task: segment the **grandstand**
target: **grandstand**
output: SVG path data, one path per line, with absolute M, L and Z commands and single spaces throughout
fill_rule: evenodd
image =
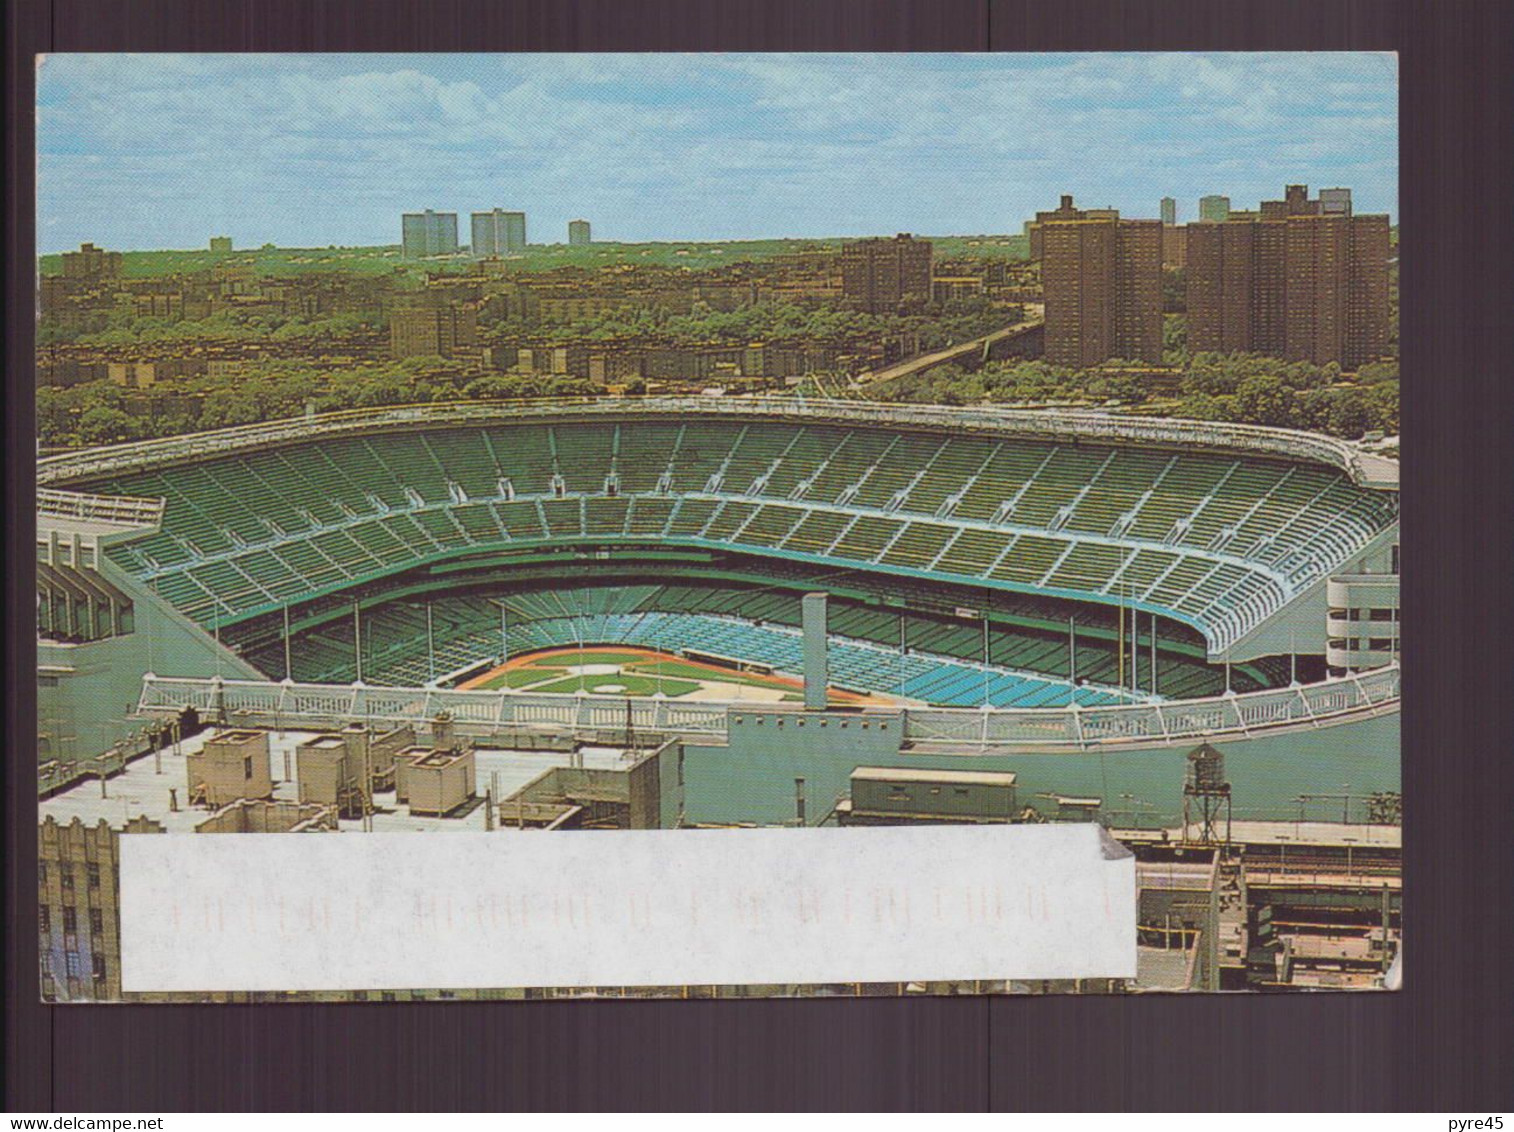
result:
M 828 660 L 833 684 L 929 708 L 1067 712 L 1260 694 L 1324 677 L 1324 591 L 1331 576 L 1376 569 L 1397 532 L 1396 468 L 1325 437 L 1243 426 L 1110 418 L 1095 414 L 960 410 L 772 399 L 648 400 L 430 406 L 346 413 L 70 454 L 39 461 L 39 518 L 81 537 L 97 605 L 135 612 L 147 655 L 105 666 L 171 676 L 444 689 L 459 677 L 538 650 L 619 645 L 669 654 L 709 653 L 793 675 L 802 670 L 801 595 L 829 593 Z M 87 638 L 96 623 L 73 612 L 77 580 L 49 573 L 47 621 Z M 1354 690 L 1276 702 L 1289 720 L 1370 702 Z
M 427 610 L 414 603 L 390 603 L 367 612 L 363 619 L 365 683 L 405 687 L 424 685 L 487 658 L 574 646 L 627 645 L 673 653 L 689 650 L 756 662 L 797 677 L 802 671 L 798 599 L 790 595 L 710 589 L 705 587 L 640 585 L 617 588 L 539 590 L 490 599 L 472 596 L 439 599 Z M 950 629 L 930 631 L 917 621 L 911 651 L 899 649 L 897 616 L 844 608 L 831 618 L 830 674 L 839 686 L 885 692 L 906 700 L 950 706 L 1090 706 L 1131 700 L 1126 690 L 1094 684 L 1075 685 L 1032 668 L 1034 640 L 1006 636 L 989 664 L 968 655 L 981 641 L 971 629 L 955 629 L 956 641 L 941 639 Z M 315 683 L 351 683 L 356 677 L 354 622 L 344 617 L 303 638 L 300 661 L 291 676 Z M 249 654 L 261 667 L 279 672 L 280 642 L 271 640 Z M 1092 670 L 1109 650 L 1091 645 L 1084 650 L 1085 662 Z M 506 607 L 508 645 L 502 640 L 500 603 Z M 1038 649 L 1066 649 L 1062 641 Z M 958 655 L 938 650 L 956 646 Z
M 536 547 L 650 543 L 721 550 L 1138 609 L 1193 627 L 1216 656 L 1396 524 L 1396 493 L 1358 484 L 1349 468 L 1267 452 L 1117 443 L 1097 438 L 935 431 L 906 420 L 864 425 L 828 420 L 749 417 L 701 406 L 697 415 L 643 410 L 511 419 L 453 427 L 428 426 L 323 435 L 318 425 L 290 443 L 218 444 L 187 459 L 154 460 L 151 444 L 107 474 L 70 479 L 68 458 L 43 467 L 52 485 L 165 501 L 158 531 L 110 548 L 112 560 L 203 626 L 225 627 L 284 606 L 442 560 Z

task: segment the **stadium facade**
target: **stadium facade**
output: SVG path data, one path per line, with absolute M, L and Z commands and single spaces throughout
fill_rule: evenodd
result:
M 1276 811 L 1309 786 L 1398 789 L 1397 465 L 1323 436 L 1260 427 L 1076 413 L 698 398 L 439 405 L 334 414 L 69 454 L 38 462 L 40 752 L 44 782 L 68 782 L 128 753 L 142 720 L 182 712 L 269 726 L 325 726 L 353 719 L 426 719 L 443 707 L 476 736 L 678 734 L 709 784 L 692 794 L 690 820 L 782 820 L 798 774 L 828 793 L 857 765 L 1003 766 L 1044 791 L 1159 797 L 1182 778 L 1182 752 L 1199 739 L 1222 740 L 1249 806 Z M 828 594 L 831 680 L 890 701 L 866 708 L 541 692 L 453 690 L 458 678 L 531 650 L 605 644 L 716 657 L 798 675 L 804 668 L 802 597 Z

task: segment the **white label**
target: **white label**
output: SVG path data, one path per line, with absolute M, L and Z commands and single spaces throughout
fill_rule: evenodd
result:
M 1134 859 L 1092 823 L 827 829 L 511 832 L 472 834 L 127 835 L 120 838 L 123 988 L 135 992 L 826 983 L 1135 976 L 1136 892 Z

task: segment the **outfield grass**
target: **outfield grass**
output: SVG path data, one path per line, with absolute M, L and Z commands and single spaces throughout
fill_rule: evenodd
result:
M 604 694 L 652 695 L 660 690 L 670 698 L 685 695 L 710 682 L 757 688 L 784 687 L 771 678 L 757 674 L 703 665 L 674 658 L 658 661 L 649 659 L 646 654 L 589 648 L 579 653 L 575 650 L 527 660 L 522 666 L 494 675 L 476 687 L 481 690 L 530 688 L 533 692 L 559 693 L 594 692 L 617 685 L 624 691 Z M 569 668 L 581 665 L 621 665 L 620 673 L 592 675 L 568 675 Z M 788 695 L 787 700 L 803 699 L 797 695 Z
M 696 665 L 678 661 L 641 664 L 637 669 L 638 673 L 660 673 L 666 676 L 685 677 L 703 681 L 716 681 L 730 684 L 771 688 L 779 685 L 772 678 L 725 668 L 709 669 Z
M 637 664 L 648 660 L 647 655 L 642 653 L 618 652 L 611 650 L 590 647 L 583 650 L 579 660 L 580 654 L 576 649 L 569 652 L 555 652 L 554 655 L 538 658 L 529 662 L 530 666 L 542 666 L 559 667 L 598 664 Z
M 532 692 L 555 693 L 573 693 L 581 690 L 593 693 L 617 695 L 650 696 L 659 691 L 670 697 L 683 696 L 698 689 L 701 685 L 692 681 L 666 679 L 660 680 L 630 673 L 589 677 L 575 676 L 540 687 L 532 688 Z
M 483 683 L 476 685 L 476 690 L 490 690 L 503 687 L 514 688 L 549 679 L 555 676 L 562 676 L 566 670 L 560 667 L 542 666 L 528 666 L 496 674 Z

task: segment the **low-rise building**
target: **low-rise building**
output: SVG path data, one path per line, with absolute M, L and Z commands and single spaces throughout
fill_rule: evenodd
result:
M 119 887 L 119 832 L 102 819 L 90 826 L 75 816 L 66 826 L 50 815 L 39 826 L 38 887 L 40 990 L 44 1001 L 111 1001 L 121 998 Z M 148 817 L 140 816 L 126 823 L 125 833 L 163 833 L 165 827 Z
M 836 817 L 840 825 L 888 825 L 941 822 L 963 824 L 1010 822 L 1018 817 L 1014 773 L 942 770 L 929 768 L 894 768 L 865 766 L 854 769 L 850 779 L 850 795 L 837 804 Z
M 221 732 L 207 740 L 200 751 L 191 754 L 187 760 L 187 787 L 190 804 L 202 804 L 217 809 L 241 799 L 267 799 L 273 794 L 268 736 L 264 730 L 234 729 Z

